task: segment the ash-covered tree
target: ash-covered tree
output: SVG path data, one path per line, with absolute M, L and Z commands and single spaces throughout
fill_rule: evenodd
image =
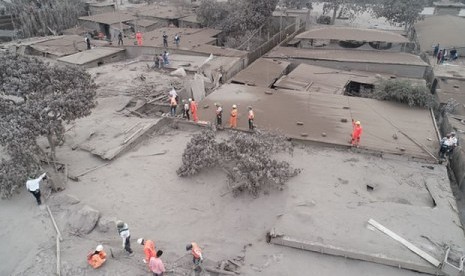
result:
M 272 14 L 276 7 L 278 0 L 230 0 L 225 3 L 219 3 L 214 0 L 203 0 L 197 10 L 197 18 L 203 25 L 224 30 L 228 34 L 235 34 L 255 29 L 263 25 Z
M 8 171 L 8 174 L 0 174 L 0 192 L 3 197 L 10 197 L 16 187 L 11 184 L 22 185 L 29 174 L 34 174 L 36 169 L 40 167 L 40 160 L 56 161 L 55 146 L 64 141 L 64 124 L 88 115 L 95 106 L 96 86 L 91 76 L 82 69 L 73 66 L 65 66 L 51 65 L 36 58 L 11 55 L 0 55 L 0 130 L 0 145 L 6 153 L 7 158 L 3 158 L 0 167 L 1 172 Z M 37 143 L 38 137 L 46 137 L 51 152 L 46 152 Z
M 236 194 L 246 190 L 256 197 L 266 187 L 272 186 L 282 189 L 283 185 L 292 177 L 300 173 L 300 169 L 293 169 L 288 162 L 274 159 L 273 154 L 280 152 L 285 152 L 292 153 L 293 147 L 284 136 L 258 130 L 253 133 L 249 133 L 235 132 L 230 134 L 229 138 L 224 141 L 217 143 L 215 133 L 210 129 L 199 134 L 195 135 L 187 146 L 183 156 L 183 163 L 177 172 L 179 176 L 188 176 L 198 174 L 202 169 L 214 167 L 220 167 L 226 171 L 232 192 Z
M 427 4 L 428 6 L 429 0 L 411 0 L 407 1 L 403 0 L 382 0 L 384 1 L 379 1 L 379 3 L 373 6 L 373 13 L 378 17 L 385 17 L 390 23 L 395 24 L 401 24 L 405 26 L 405 30 L 409 30 L 412 25 L 420 18 L 420 13 Z
M 323 8 L 323 12 L 326 14 L 332 11 L 331 24 L 334 24 L 335 20 L 338 15 L 342 17 L 342 14 L 351 18 L 355 17 L 356 15 L 361 13 L 367 11 L 368 7 L 368 3 L 369 4 L 376 0 L 320 0 L 324 3 Z
M 1 0 L 0 1 L 5 7 L 7 14 L 12 14 L 13 22 L 21 37 L 43 36 L 50 34 L 59 34 L 64 30 L 73 27 L 77 25 L 79 16 L 86 15 L 84 1 L 80 0 L 65 1 L 59 0 L 38 0 L 34 1 L 28 0 L 13 0 L 9 1 Z
M 311 9 L 311 1 L 309 0 L 284 0 L 283 3 L 285 7 L 290 8 L 301 9 L 306 7 L 307 8 Z
M 229 15 L 229 11 L 227 3 L 221 2 L 214 0 L 202 0 L 199 6 L 196 11 L 197 19 L 203 26 L 207 27 L 220 28 L 221 22 Z
M 362 97 L 372 98 L 380 100 L 394 101 L 407 104 L 410 106 L 433 108 L 437 107 L 437 102 L 434 96 L 432 95 L 427 87 L 423 85 L 417 85 L 413 84 L 409 81 L 405 80 L 381 80 L 376 83 L 374 91 L 370 92 L 362 93 Z

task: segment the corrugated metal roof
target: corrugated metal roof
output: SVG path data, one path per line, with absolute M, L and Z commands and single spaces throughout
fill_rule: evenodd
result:
M 112 12 L 99 14 L 91 16 L 89 16 L 79 17 L 79 20 L 83 20 L 90 21 L 98 23 L 106 24 L 110 25 L 116 23 L 124 22 L 136 19 L 136 17 L 130 12 L 126 12 L 118 11 L 116 12 Z
M 295 37 L 298 39 L 318 39 L 327 40 L 334 39 L 332 40 L 353 41 L 358 41 L 373 42 L 377 41 L 381 42 L 402 43 L 406 43 L 410 41 L 407 38 L 399 34 L 387 31 L 378 30 L 372 29 L 365 29 L 346 27 L 336 27 L 332 26 L 330 27 L 318 28 L 309 30 L 300 34 Z
M 412 54 L 397 52 L 358 50 L 329 50 L 317 49 L 313 50 L 300 48 L 288 47 L 276 47 L 265 56 L 272 58 L 291 58 L 314 59 L 355 62 L 369 63 L 390 64 L 408 65 L 429 66 L 420 57 Z

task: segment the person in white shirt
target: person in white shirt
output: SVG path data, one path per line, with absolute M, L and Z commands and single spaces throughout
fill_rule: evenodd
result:
M 27 179 L 26 186 L 28 190 L 36 199 L 38 205 L 41 205 L 41 199 L 40 186 L 40 182 L 47 179 L 46 173 L 41 174 L 38 178 L 30 177 L 28 181 Z
M 458 140 L 457 139 L 456 134 L 455 132 L 451 132 L 450 134 L 451 138 L 450 136 L 451 147 L 455 148 L 458 144 Z
M 172 88 L 169 92 L 169 96 L 172 97 L 173 97 L 177 98 L 178 96 L 176 91 L 174 87 L 172 87 Z
M 117 230 L 118 232 L 123 241 L 122 245 L 123 249 L 127 251 L 130 256 L 132 256 L 134 255 L 133 251 L 130 246 L 130 234 L 128 224 L 127 224 L 122 221 L 118 221 L 116 222 Z

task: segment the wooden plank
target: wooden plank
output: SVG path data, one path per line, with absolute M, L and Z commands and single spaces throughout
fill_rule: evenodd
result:
M 438 268 L 440 265 L 442 263 L 427 253 L 406 240 L 385 227 L 374 220 L 370 219 L 368 223 L 395 240 L 399 242 L 405 246 L 410 250 L 424 259 L 430 263 L 435 267 Z
M 62 236 L 60 231 L 54 218 L 48 205 L 46 205 L 46 208 L 50 216 L 52 222 L 57 234 L 57 238 L 61 241 L 62 240 Z
M 96 170 L 105 166 L 109 165 L 111 163 L 104 163 L 106 164 L 102 164 L 93 168 L 87 170 L 73 177 L 76 177 L 77 178 L 82 176 L 86 174 Z
M 433 267 L 425 262 L 423 263 L 411 261 L 404 259 L 394 258 L 388 257 L 382 254 L 374 254 L 357 250 L 330 245 L 314 241 L 307 241 L 296 239 L 286 236 L 272 237 L 270 243 L 278 245 L 290 247 L 308 251 L 316 252 L 336 256 L 365 261 L 391 266 L 398 268 L 406 269 L 433 275 L 445 275 L 438 269 Z
M 59 276 L 61 276 L 61 256 L 60 243 L 60 239 L 59 235 L 57 235 L 56 240 L 56 252 L 57 262 L 56 266 L 57 274 Z

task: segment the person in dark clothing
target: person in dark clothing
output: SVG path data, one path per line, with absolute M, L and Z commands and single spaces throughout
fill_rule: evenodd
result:
M 437 64 L 440 64 L 443 58 L 443 50 L 440 50 L 438 54 L 437 55 Z
M 163 31 L 163 47 L 167 48 L 168 46 L 168 36 L 165 31 L 164 33 Z
M 450 50 L 450 56 L 449 60 L 452 61 L 457 59 L 458 58 L 457 54 L 457 50 L 455 48 L 454 46 L 454 48 Z
M 217 126 L 220 127 L 222 126 L 222 120 L 223 110 L 220 104 L 219 103 L 215 103 L 216 109 L 216 114 Z
M 437 57 L 437 56 L 439 52 L 439 46 L 441 45 L 437 44 L 434 48 L 433 55 L 433 57 Z
M 86 35 L 85 40 L 87 46 L 87 50 L 90 50 L 91 49 L 91 45 L 90 40 L 88 35 Z
M 119 32 L 118 37 L 118 45 L 124 45 L 123 42 L 123 36 L 122 32 Z

